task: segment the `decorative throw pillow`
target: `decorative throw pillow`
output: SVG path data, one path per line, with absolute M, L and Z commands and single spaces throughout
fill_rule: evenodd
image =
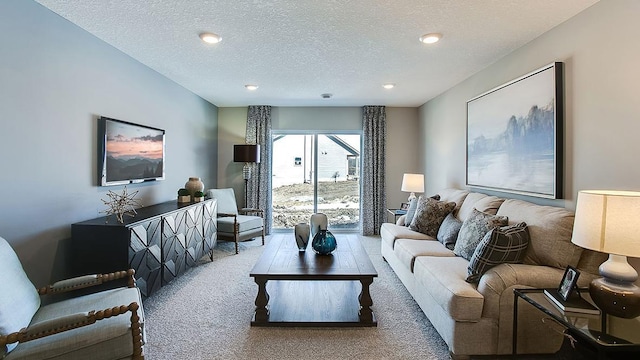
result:
M 418 198 L 415 198 L 411 200 L 411 201 L 405 217 L 405 226 L 409 227 L 415 215 L 417 207 L 418 202 Z M 438 194 L 434 195 L 430 197 L 436 200 L 440 200 L 440 195 Z
M 508 225 L 508 218 L 505 216 L 500 216 L 487 214 L 474 209 L 472 213 L 463 223 L 460 230 L 453 250 L 455 255 L 462 257 L 468 260 L 470 260 L 475 250 L 480 242 L 488 232 L 494 228 Z
M 482 240 L 476 249 L 471 258 L 468 268 L 468 276 L 465 281 L 472 283 L 477 283 L 486 271 L 495 266 L 504 263 L 520 263 L 524 257 L 527 248 L 530 241 L 529 231 L 526 223 L 522 222 L 515 225 L 495 228 L 489 231 Z
M 447 214 L 451 213 L 455 207 L 455 202 L 441 202 L 429 197 L 421 197 L 418 199 L 418 203 L 415 215 L 410 224 L 410 229 L 436 238 L 440 226 Z
M 447 247 L 449 250 L 453 250 L 456 242 L 457 237 L 462 225 L 462 221 L 458 220 L 453 214 L 454 213 L 449 213 L 445 218 L 440 227 L 437 234 L 437 240 Z

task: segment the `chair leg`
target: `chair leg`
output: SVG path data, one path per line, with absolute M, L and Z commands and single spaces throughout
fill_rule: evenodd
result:
M 265 231 L 263 226 L 261 237 L 262 235 L 262 245 L 265 245 Z
M 235 235 L 234 234 L 235 248 L 235 254 L 238 254 L 239 252 L 239 244 L 238 246 L 239 241 L 237 231 Z

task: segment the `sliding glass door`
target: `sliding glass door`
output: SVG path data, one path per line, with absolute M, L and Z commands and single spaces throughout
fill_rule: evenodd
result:
M 328 216 L 330 230 L 358 231 L 360 227 L 360 154 L 361 134 L 287 133 L 275 133 L 273 139 L 272 180 L 272 203 L 273 209 L 272 228 L 276 230 L 283 229 L 291 229 L 299 222 L 308 222 L 311 215 L 316 212 L 322 212 Z

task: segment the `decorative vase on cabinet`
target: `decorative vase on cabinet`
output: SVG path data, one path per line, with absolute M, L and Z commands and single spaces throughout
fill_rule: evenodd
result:
M 193 198 L 195 194 L 197 191 L 201 191 L 201 193 L 204 189 L 204 185 L 200 178 L 198 177 L 189 177 L 189 180 L 185 183 L 185 187 L 189 192 L 192 198 Z
M 335 236 L 331 232 L 327 230 L 320 230 L 314 237 L 312 243 L 312 247 L 317 254 L 324 255 L 329 255 L 337 248 L 337 244 Z

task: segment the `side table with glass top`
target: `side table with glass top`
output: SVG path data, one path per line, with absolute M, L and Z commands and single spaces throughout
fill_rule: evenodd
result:
M 571 334 L 578 337 L 577 341 L 586 343 L 596 351 L 599 359 L 607 359 L 608 354 L 617 359 L 614 353 L 627 355 L 634 354 L 640 355 L 640 318 L 626 319 L 611 316 L 602 312 L 597 315 L 565 311 L 561 310 L 551 303 L 544 293 L 544 289 L 514 289 L 513 337 L 512 344 L 512 354 L 517 354 L 517 332 L 518 310 L 518 300 L 522 299 L 567 328 Z M 580 289 L 581 296 L 588 301 L 592 302 L 587 289 Z
M 396 223 L 399 217 L 403 215 L 406 215 L 407 211 L 408 210 L 402 209 L 387 209 L 387 213 L 393 215 L 394 217 L 394 223 Z

